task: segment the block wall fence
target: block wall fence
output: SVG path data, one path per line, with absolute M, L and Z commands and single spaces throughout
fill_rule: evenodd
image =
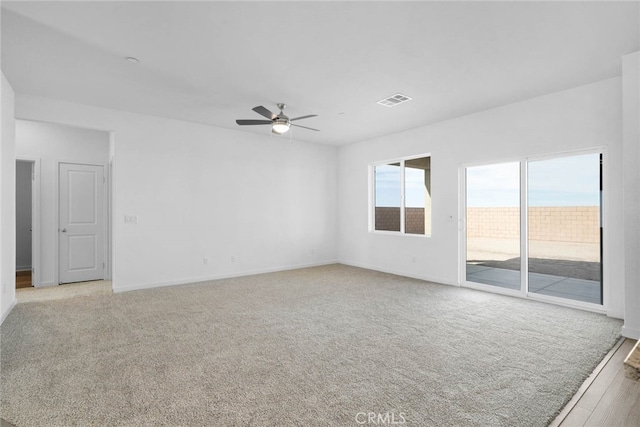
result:
M 390 207 L 376 207 L 375 212 L 375 230 L 400 231 L 400 208 Z M 405 208 L 405 232 L 409 234 L 425 234 L 425 222 L 424 208 Z
M 569 206 L 565 207 L 529 207 L 529 239 L 533 240 L 584 243 L 599 243 L 600 212 L 598 206 Z M 519 235 L 520 209 L 515 207 L 474 207 L 468 208 L 466 221 L 467 231 L 467 237 L 518 239 Z M 400 209 L 391 207 L 376 207 L 375 225 L 377 230 L 400 231 Z M 414 208 L 406 208 L 406 232 L 413 234 L 424 234 L 424 209 Z
M 534 240 L 585 243 L 600 243 L 600 210 L 598 206 L 565 206 L 561 207 L 529 207 L 529 239 Z M 472 207 L 467 209 L 467 237 L 505 238 L 512 239 L 519 239 L 519 208 L 513 207 Z

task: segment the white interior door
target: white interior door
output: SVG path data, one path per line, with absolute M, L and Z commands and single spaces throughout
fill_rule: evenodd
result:
M 102 166 L 60 163 L 59 172 L 59 185 L 60 189 L 59 202 L 59 283 L 68 283 L 104 279 L 104 171 Z

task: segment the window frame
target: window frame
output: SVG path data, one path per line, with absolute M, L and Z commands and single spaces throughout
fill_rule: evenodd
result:
M 425 234 L 409 233 L 406 232 L 406 184 L 405 165 L 406 161 L 422 158 L 429 158 L 431 163 L 432 156 L 429 152 L 421 154 L 373 162 L 369 164 L 368 171 L 369 195 L 368 207 L 369 211 L 368 220 L 368 232 L 376 234 L 380 234 L 409 236 L 421 238 L 430 238 L 433 233 L 427 234 L 425 229 Z M 386 230 L 376 230 L 375 226 L 376 212 L 376 182 L 375 169 L 379 166 L 388 165 L 399 162 L 400 166 L 400 231 Z M 429 173 L 431 176 L 432 167 L 430 162 Z
M 545 302 L 561 306 L 575 308 L 598 313 L 606 313 L 610 308 L 610 296 L 611 268 L 603 268 L 612 263 L 610 253 L 611 242 L 610 238 L 611 232 L 605 231 L 612 228 L 610 216 L 608 216 L 610 195 L 612 190 L 609 178 L 609 148 L 605 146 L 594 146 L 594 147 L 564 151 L 542 153 L 524 156 L 499 158 L 477 162 L 460 163 L 459 168 L 459 216 L 462 226 L 458 235 L 459 259 L 459 284 L 464 287 L 522 298 Z M 604 231 L 601 242 L 601 267 L 602 265 L 601 292 L 602 304 L 598 304 L 538 294 L 529 291 L 529 270 L 528 261 L 529 255 L 528 238 L 529 202 L 527 197 L 528 183 L 528 166 L 530 162 L 582 155 L 601 154 L 601 172 L 602 188 L 600 196 L 600 223 Z M 466 218 L 467 201 L 466 168 L 504 163 L 515 162 L 520 163 L 520 245 L 521 269 L 527 272 L 521 275 L 521 288 L 516 291 L 469 281 L 466 278 L 467 244 L 466 229 L 467 229 Z M 523 235 L 528 237 L 523 240 Z

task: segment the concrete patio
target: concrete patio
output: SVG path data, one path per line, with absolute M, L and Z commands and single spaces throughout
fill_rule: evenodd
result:
M 597 304 L 601 304 L 601 287 L 599 281 L 579 279 L 571 277 L 529 272 L 528 283 L 529 292 L 587 302 Z M 521 281 L 520 277 L 521 275 L 520 271 L 474 264 L 467 264 L 467 281 L 486 284 L 510 289 L 519 290 Z
M 529 292 L 597 304 L 601 304 L 601 278 L 600 245 L 591 243 L 577 243 L 542 241 L 529 241 L 529 267 L 528 284 Z M 509 289 L 519 290 L 521 281 L 519 247 L 520 243 L 518 239 L 470 238 L 467 243 L 467 256 L 466 277 L 467 281 L 491 285 Z

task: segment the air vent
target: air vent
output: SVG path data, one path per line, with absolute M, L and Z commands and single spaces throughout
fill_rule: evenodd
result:
M 392 107 L 411 100 L 413 99 L 405 95 L 399 93 L 381 100 L 377 101 L 378 104 L 389 107 Z

